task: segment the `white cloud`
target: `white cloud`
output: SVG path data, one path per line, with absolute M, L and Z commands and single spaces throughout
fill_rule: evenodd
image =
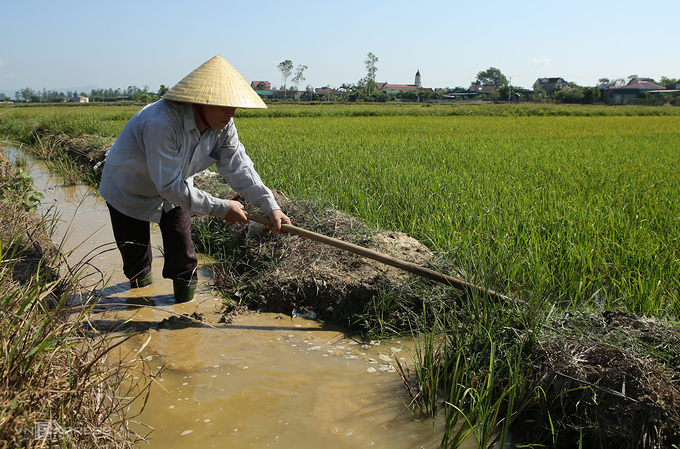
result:
M 550 59 L 544 56 L 539 56 L 541 57 L 536 57 L 532 58 L 531 63 L 533 65 L 540 65 L 551 66 L 552 64 Z
M 0 59 L 0 67 L 4 66 L 5 64 L 5 62 L 4 61 Z

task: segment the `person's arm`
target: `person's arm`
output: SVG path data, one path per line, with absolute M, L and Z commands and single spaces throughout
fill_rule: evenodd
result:
M 219 151 L 219 157 L 216 165 L 221 176 L 234 190 L 244 196 L 247 201 L 259 208 L 265 216 L 269 216 L 273 211 L 280 209 L 270 189 L 265 186 L 255 169 L 252 161 L 245 151 L 243 144 L 239 140 L 235 127 L 232 120 L 225 130 L 227 136 Z
M 263 213 L 270 219 L 273 225 L 264 225 L 267 229 L 278 234 L 287 234 L 281 230 L 281 224 L 291 224 L 291 220 L 282 212 L 270 189 L 265 186 L 255 169 L 252 161 L 246 153 L 243 145 L 238 138 L 236 128 L 232 120 L 225 130 L 228 135 L 220 150 L 221 156 L 216 165 L 221 175 L 230 185 L 234 190 L 241 194 L 252 204 L 260 208 Z

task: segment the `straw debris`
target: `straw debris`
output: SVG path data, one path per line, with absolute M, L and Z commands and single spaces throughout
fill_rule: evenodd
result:
M 526 414 L 524 422 L 536 422 L 536 416 L 541 416 L 544 424 L 549 415 L 555 427 L 550 433 L 557 434 L 563 445 L 584 443 L 584 447 L 656 448 L 680 444 L 680 354 L 677 350 L 680 345 L 680 329 L 676 323 L 617 310 L 606 310 L 598 314 L 569 314 L 552 322 L 552 327 L 532 355 L 538 361 L 532 376 L 538 380 L 539 400 L 534 403 L 534 408 Z M 534 427 L 528 433 L 533 442 L 548 430 Z

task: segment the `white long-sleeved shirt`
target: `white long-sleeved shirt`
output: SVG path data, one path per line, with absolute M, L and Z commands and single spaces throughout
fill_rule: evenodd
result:
M 117 210 L 133 218 L 146 221 L 159 222 L 163 210 L 168 211 L 177 205 L 193 214 L 209 215 L 224 218 L 229 210 L 229 201 L 217 198 L 193 186 L 193 176 L 215 163 L 220 174 L 235 190 L 260 209 L 267 216 L 271 211 L 279 208 L 270 190 L 264 185 L 238 137 L 233 118 L 226 127 L 220 130 L 207 129 L 202 135 L 198 129 L 191 104 L 161 100 L 145 107 L 128 122 L 107 155 L 100 185 L 100 192 L 103 198 Z

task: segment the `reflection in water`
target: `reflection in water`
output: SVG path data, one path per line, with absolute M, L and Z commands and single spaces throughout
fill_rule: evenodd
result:
M 363 344 L 352 339 L 340 330 L 318 322 L 274 314 L 250 314 L 235 319 L 232 324 L 220 323 L 221 300 L 208 286 L 210 272 L 204 268 L 199 274 L 199 288 L 195 299 L 189 303 L 174 304 L 171 281 L 158 277 L 152 286 L 131 290 L 122 272 L 120 258 L 114 244 L 106 206 L 97 193 L 84 187 L 62 187 L 41 165 L 33 163 L 31 170 L 37 189 L 44 193 L 43 207 L 56 205 L 61 218 L 56 239 L 66 239 L 66 247 L 71 250 L 70 261 L 90 260 L 84 273 L 99 290 L 101 299 L 92 318 L 101 330 L 146 331 L 127 340 L 125 351 L 138 352 L 151 336 L 140 354 L 154 370 L 164 369 L 157 385 L 152 386 L 150 398 L 138 420 L 155 429 L 149 438 L 150 448 L 262 447 L 333 448 L 361 447 L 390 448 L 438 447 L 443 428 L 441 420 L 415 422 L 406 407 L 408 398 L 393 365 L 395 356 L 404 364 L 411 362 L 404 342 Z M 172 316 L 188 317 L 189 326 L 162 326 Z M 154 273 L 161 273 L 162 252 L 154 247 Z M 161 242 L 158 230 L 152 228 L 152 241 Z M 140 434 L 146 434 L 148 429 L 138 425 Z

